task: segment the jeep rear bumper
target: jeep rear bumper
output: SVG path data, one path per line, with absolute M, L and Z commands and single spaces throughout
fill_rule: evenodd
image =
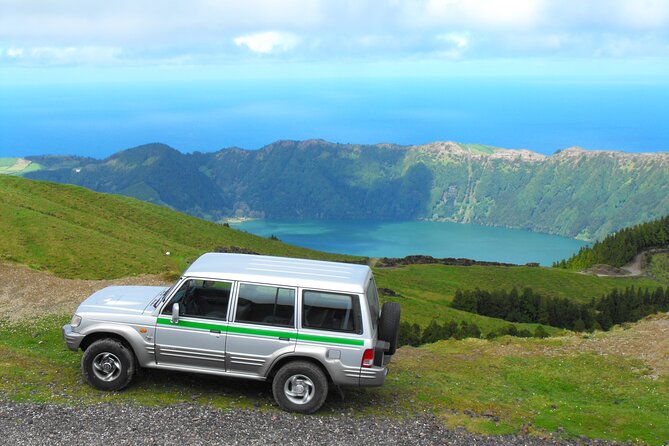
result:
M 360 368 L 360 387 L 378 387 L 383 385 L 386 377 L 388 373 L 388 367 L 373 367 L 369 368 Z

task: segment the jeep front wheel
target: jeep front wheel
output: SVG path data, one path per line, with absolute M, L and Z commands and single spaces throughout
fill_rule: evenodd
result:
M 126 387 L 132 380 L 135 374 L 136 364 L 135 358 L 133 352 L 118 340 L 106 338 L 96 341 L 87 348 L 83 356 L 81 365 L 83 374 L 89 383 L 96 389 L 111 391 L 120 390 Z
M 325 374 L 320 367 L 312 363 L 304 361 L 293 361 L 281 367 L 275 376 L 272 385 L 273 394 L 276 401 L 281 408 L 289 412 L 296 412 L 308 414 L 316 412 L 323 404 L 327 398 L 328 388 L 328 382 Z

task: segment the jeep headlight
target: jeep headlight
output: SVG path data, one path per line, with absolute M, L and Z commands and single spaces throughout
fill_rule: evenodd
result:
M 81 316 L 74 314 L 70 322 L 71 327 L 73 328 L 77 328 L 80 324 L 82 320 Z

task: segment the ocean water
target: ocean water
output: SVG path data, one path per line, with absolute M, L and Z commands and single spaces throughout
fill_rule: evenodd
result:
M 572 78 L 565 80 L 534 78 L 449 77 L 429 79 L 394 78 L 380 79 L 278 80 L 246 79 L 221 81 L 89 82 L 46 85 L 10 85 L 0 82 L 0 156 L 24 156 L 34 154 L 74 154 L 103 158 L 119 150 L 151 142 L 163 142 L 185 152 L 210 151 L 232 146 L 255 149 L 280 139 L 320 138 L 335 142 L 420 144 L 440 140 L 487 144 L 506 148 L 525 148 L 546 153 L 576 145 L 589 149 L 640 151 L 669 150 L 669 80 L 606 81 Z
M 323 251 L 342 253 L 373 257 L 402 257 L 415 254 L 430 255 L 434 257 L 450 257 L 523 264 L 534 261 L 547 266 L 558 260 L 568 257 L 577 252 L 584 242 L 568 238 L 516 229 L 489 227 L 443 222 L 415 221 L 399 222 L 351 221 L 289 221 L 252 220 L 230 225 L 236 228 L 265 237 L 273 235 L 287 243 Z

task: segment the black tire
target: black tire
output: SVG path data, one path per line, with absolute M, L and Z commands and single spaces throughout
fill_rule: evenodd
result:
M 297 412 L 307 414 L 313 413 L 320 409 L 327 397 L 328 391 L 328 381 L 326 376 L 322 369 L 317 365 L 313 363 L 305 361 L 294 361 L 286 364 L 279 369 L 274 378 L 272 385 L 272 389 L 275 400 L 284 411 L 291 412 Z M 298 389 L 297 386 L 303 386 Z
M 387 342 L 391 345 L 386 353 L 388 355 L 393 355 L 397 348 L 399 329 L 401 308 L 399 304 L 394 302 L 385 302 L 383 305 L 379 323 L 378 336 L 379 339 Z
M 81 363 L 82 371 L 87 381 L 95 388 L 100 390 L 113 391 L 120 390 L 126 387 L 132 380 L 135 374 L 136 368 L 136 362 L 134 354 L 131 350 L 118 340 L 109 338 L 105 338 L 94 342 L 85 350 Z

